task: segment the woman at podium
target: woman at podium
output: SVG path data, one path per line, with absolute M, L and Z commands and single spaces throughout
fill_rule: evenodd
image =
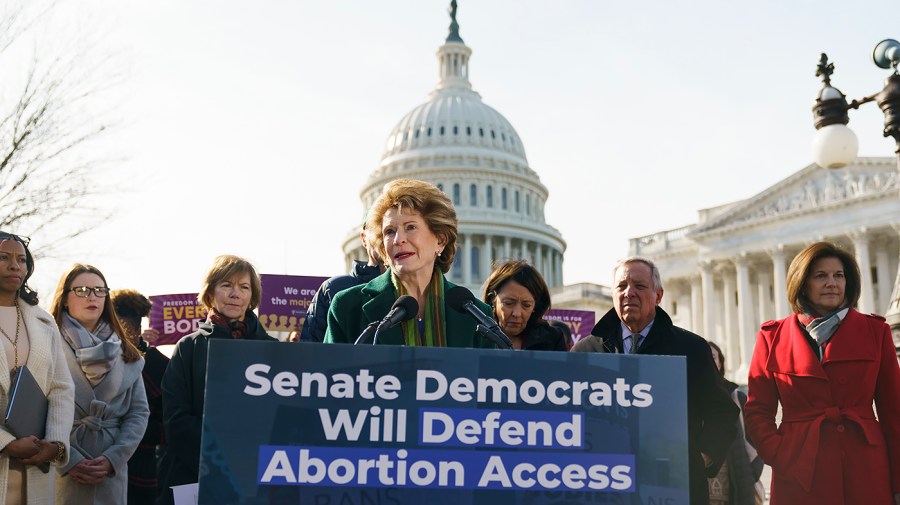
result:
M 400 297 L 407 295 L 417 301 L 415 314 L 404 314 L 399 324 L 385 325 L 377 332 L 367 332 L 365 343 L 417 346 L 456 347 L 494 347 L 493 343 L 476 333 L 476 319 L 466 313 L 451 309 L 445 302 L 446 293 L 456 286 L 444 277 L 453 264 L 457 248 L 457 216 L 451 201 L 440 189 L 426 182 L 408 179 L 399 179 L 387 184 L 369 212 L 366 227 L 375 237 L 379 254 L 386 259 L 387 272 L 367 283 L 341 292 L 334 297 L 329 314 L 325 343 L 354 343 L 367 329 L 385 318 Z M 474 305 L 485 315 L 491 315 L 489 306 L 473 298 Z M 408 310 L 413 304 L 405 304 L 403 311 Z

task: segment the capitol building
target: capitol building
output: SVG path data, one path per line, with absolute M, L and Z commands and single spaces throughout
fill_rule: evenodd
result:
M 791 315 L 785 284 L 787 268 L 796 253 L 809 244 L 822 240 L 837 243 L 855 256 L 861 271 L 861 294 L 857 309 L 864 313 L 885 314 L 891 303 L 891 294 L 898 268 L 900 221 L 900 180 L 896 158 L 860 158 L 842 169 L 828 169 L 812 164 L 759 193 L 743 200 L 700 211 L 696 224 L 630 239 L 629 254 L 649 257 L 660 267 L 665 293 L 661 305 L 671 316 L 676 325 L 689 329 L 719 344 L 727 358 L 726 369 L 736 382 L 745 384 L 757 333 L 762 322 Z
M 436 185 L 452 199 L 458 215 L 458 248 L 455 262 L 448 275 L 450 280 L 468 288 L 478 295 L 494 264 L 510 258 L 525 258 L 539 270 L 551 288 L 563 285 L 562 266 L 566 243 L 558 230 L 544 222 L 544 207 L 549 194 L 537 173 L 529 166 L 522 140 L 508 120 L 497 111 L 483 102 L 469 81 L 469 63 L 472 52 L 460 36 L 453 6 L 451 13 L 450 33 L 437 52 L 439 80 L 428 100 L 403 116 L 390 133 L 379 165 L 369 177 L 360 195 L 364 207 L 369 208 L 381 193 L 385 184 L 399 178 L 420 179 Z M 367 259 L 356 228 L 342 243 L 347 269 L 353 261 Z

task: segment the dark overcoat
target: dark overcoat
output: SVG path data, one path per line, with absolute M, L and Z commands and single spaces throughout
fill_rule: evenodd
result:
M 198 482 L 201 447 L 201 433 L 204 402 L 208 349 L 210 339 L 231 339 L 230 330 L 204 321 L 197 331 L 182 338 L 177 344 L 162 379 L 164 431 L 168 447 L 161 461 L 159 482 L 161 503 L 173 503 L 173 496 L 168 487 Z M 248 330 L 243 339 L 277 341 L 268 335 L 252 312 L 247 311 L 245 318 Z
M 657 306 L 654 322 L 648 334 L 639 347 L 638 354 L 685 356 L 687 360 L 688 432 L 690 488 L 691 504 L 709 505 L 707 478 L 715 476 L 724 461 L 730 446 L 737 435 L 737 418 L 739 411 L 728 392 L 721 385 L 708 343 L 702 337 L 674 325 L 666 312 Z M 574 345 L 572 352 L 624 352 L 620 319 L 613 308 L 595 326 L 590 335 Z M 712 458 L 712 464 L 705 467 L 701 452 Z

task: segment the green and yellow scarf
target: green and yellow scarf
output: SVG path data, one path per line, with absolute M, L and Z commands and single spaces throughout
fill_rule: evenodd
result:
M 435 268 L 430 282 L 425 292 L 425 301 L 423 335 L 419 333 L 419 324 L 414 318 L 401 323 L 401 329 L 405 346 L 414 346 L 446 347 L 446 323 L 444 315 L 444 279 L 440 269 Z M 399 297 L 408 293 L 394 273 L 391 273 L 391 280 Z

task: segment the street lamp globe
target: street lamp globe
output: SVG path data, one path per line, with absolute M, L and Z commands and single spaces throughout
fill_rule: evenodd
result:
M 844 124 L 836 123 L 820 128 L 817 132 L 812 142 L 813 158 L 818 165 L 825 168 L 841 168 L 848 165 L 857 157 L 858 149 L 858 139 L 854 132 Z

